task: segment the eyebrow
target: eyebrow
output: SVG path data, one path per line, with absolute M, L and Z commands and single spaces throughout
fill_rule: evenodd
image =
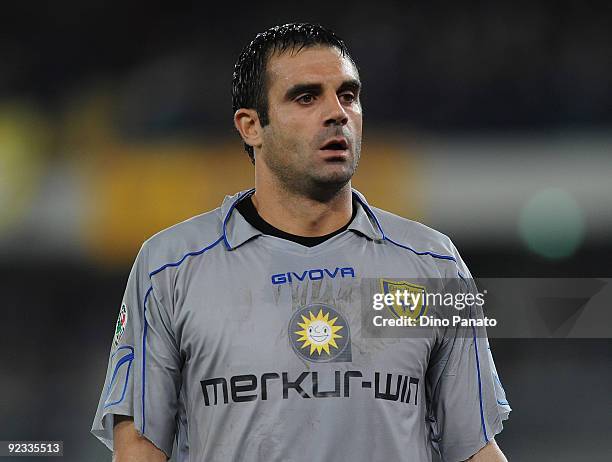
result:
M 311 84 L 297 84 L 289 88 L 285 94 L 285 99 L 289 101 L 304 93 L 310 93 L 316 95 L 321 94 L 323 88 L 321 84 L 317 83 Z M 349 90 L 353 91 L 358 93 L 361 87 L 360 81 L 355 79 L 351 79 L 343 82 L 338 89 L 339 92 Z
M 349 90 L 354 92 L 357 94 L 360 92 L 361 88 L 361 83 L 359 80 L 355 79 L 351 79 L 342 83 L 338 91 L 344 91 Z

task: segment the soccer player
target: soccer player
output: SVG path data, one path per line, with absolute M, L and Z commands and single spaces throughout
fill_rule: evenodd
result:
M 363 314 L 377 287 L 419 287 L 414 281 L 451 279 L 469 291 L 469 272 L 449 238 L 423 225 L 370 206 L 350 184 L 360 156 L 362 127 L 359 72 L 343 41 L 328 29 L 308 24 L 286 24 L 257 35 L 237 59 L 233 80 L 234 122 L 255 169 L 255 188 L 226 198 L 220 207 L 158 233 L 143 244 L 129 277 L 112 344 L 106 379 L 91 432 L 114 451 L 115 461 L 165 461 L 172 453 L 176 461 L 430 461 L 435 450 L 444 461 L 505 461 L 494 439 L 510 411 L 484 335 L 451 328 L 430 330 L 431 335 L 391 338 L 369 336 L 362 324 Z

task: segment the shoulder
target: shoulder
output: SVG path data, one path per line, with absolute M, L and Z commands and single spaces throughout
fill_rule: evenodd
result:
M 147 272 L 152 273 L 167 265 L 178 264 L 186 255 L 204 252 L 222 244 L 223 236 L 223 223 L 221 207 L 211 211 L 200 214 L 163 230 L 152 236 L 143 243 L 140 253 L 146 261 Z
M 408 219 L 378 208 L 372 206 L 372 209 L 380 223 L 382 229 L 388 239 L 394 243 L 409 247 L 418 252 L 430 252 L 454 257 L 456 250 L 450 238 L 446 235 L 419 222 Z
M 371 207 L 378 220 L 388 242 L 413 254 L 432 258 L 439 261 L 445 261 L 453 262 L 463 275 L 467 275 L 468 271 L 457 249 L 451 239 L 445 234 L 419 222 L 405 218 L 379 208 Z

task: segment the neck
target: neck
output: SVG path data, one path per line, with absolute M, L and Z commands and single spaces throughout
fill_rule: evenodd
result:
M 277 183 L 271 183 L 255 179 L 256 191 L 252 199 L 259 214 L 266 222 L 279 229 L 288 233 L 300 236 L 309 237 L 322 236 L 333 232 L 347 224 L 352 216 L 352 194 L 350 181 L 338 191 L 324 199 L 308 197 L 286 189 Z

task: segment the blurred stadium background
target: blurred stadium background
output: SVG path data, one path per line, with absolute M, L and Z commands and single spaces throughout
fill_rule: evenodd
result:
M 230 85 L 234 60 L 254 34 L 276 24 L 294 21 L 319 22 L 334 29 L 346 41 L 360 67 L 364 85 L 365 127 L 362 163 L 354 184 L 373 204 L 423 222 L 451 236 L 476 277 L 612 277 L 612 114 L 611 5 L 580 2 L 400 2 L 302 3 L 293 7 L 285 2 L 228 5 L 93 2 L 13 3 L 2 6 L 0 45 L 0 289 L 2 332 L 0 347 L 0 440 L 21 439 L 65 440 L 65 461 L 110 461 L 110 453 L 88 433 L 106 369 L 108 351 L 127 275 L 141 242 L 160 229 L 217 206 L 224 196 L 252 185 L 252 168 L 232 125 Z M 610 339 L 493 339 L 497 365 L 514 410 L 498 440 L 511 461 L 610 461 L 612 350 Z

